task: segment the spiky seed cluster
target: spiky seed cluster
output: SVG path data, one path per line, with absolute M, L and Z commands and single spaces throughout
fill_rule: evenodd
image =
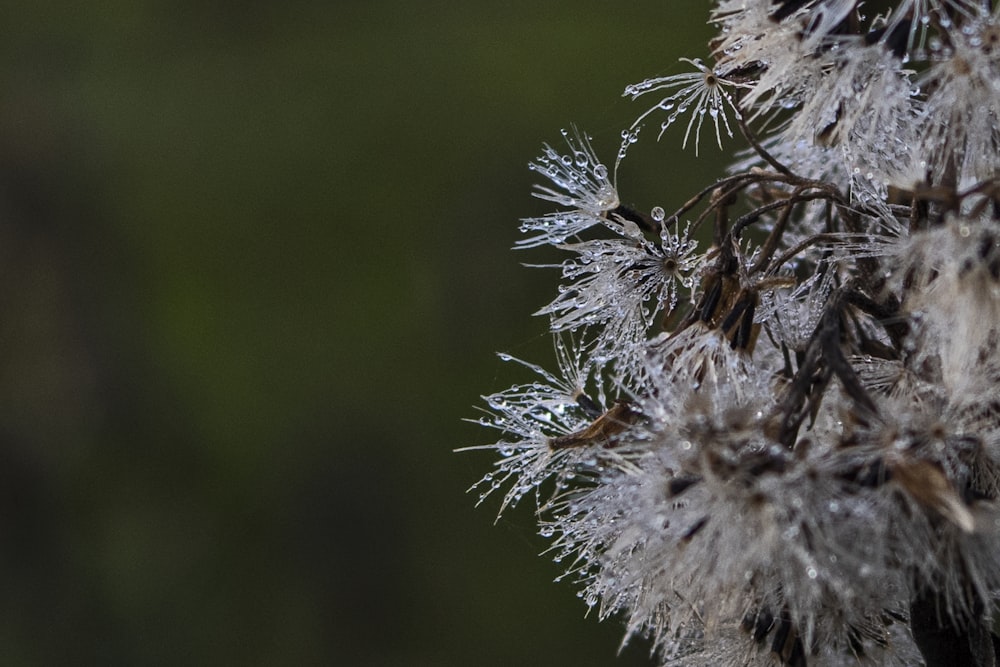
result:
M 699 143 L 706 121 L 719 145 L 738 130 L 750 147 L 726 176 L 697 193 L 664 193 L 677 210 L 644 212 L 622 205 L 613 171 L 599 161 L 585 133 L 564 131 L 565 148 L 547 146 L 532 168 L 550 180 L 535 193 L 561 209 L 523 222 L 521 249 L 548 244 L 567 252 L 557 298 L 540 310 L 556 333 L 557 373 L 523 362 L 536 379 L 488 397 L 482 424 L 502 431 L 496 468 L 477 485 L 483 498 L 502 488 L 501 510 L 529 495 L 537 505 L 540 529 L 589 606 L 626 619 L 628 635 L 650 635 L 663 665 L 995 665 L 1000 657 L 993 619 L 1000 590 L 1000 81 L 1000 13 L 991 0 L 901 0 L 872 5 L 854 0 L 718 0 L 710 18 L 720 33 L 709 45 L 710 59 L 683 60 L 692 71 L 628 86 L 631 98 L 662 97 L 624 133 L 619 162 L 646 122 L 686 123 L 684 142 Z

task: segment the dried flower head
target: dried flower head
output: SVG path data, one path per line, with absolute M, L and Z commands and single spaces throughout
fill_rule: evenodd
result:
M 647 94 L 674 90 L 637 119 L 632 128 L 639 126 L 650 115 L 657 112 L 667 112 L 667 118 L 661 122 L 660 136 L 677 120 L 690 111 L 690 115 L 682 144 L 686 146 L 693 127 L 695 131 L 695 149 L 697 153 L 701 130 L 707 114 L 714 126 L 716 142 L 722 147 L 721 133 L 723 129 L 728 137 L 734 136 L 727 114 L 731 113 L 738 119 L 741 115 L 732 92 L 742 84 L 728 80 L 706 65 L 700 59 L 681 59 L 695 68 L 694 72 L 650 79 L 626 87 L 624 94 L 634 99 Z
M 529 168 L 545 176 L 557 189 L 542 185 L 536 185 L 535 197 L 558 204 L 566 209 L 538 218 L 530 218 L 522 221 L 521 232 L 536 234 L 517 243 L 518 247 L 524 248 L 547 244 L 558 244 L 603 221 L 610 212 L 615 210 L 620 204 L 617 191 L 610 178 L 609 170 L 596 156 L 590 144 L 589 138 L 575 130 L 573 134 L 563 129 L 562 134 L 569 149 L 567 153 L 561 154 L 549 145 L 545 145 L 543 153 L 536 161 L 529 164 Z
M 541 379 L 489 396 L 483 424 L 503 431 L 497 467 L 481 481 L 482 497 L 503 488 L 502 508 L 531 495 L 541 530 L 589 607 L 626 621 L 626 636 L 650 636 L 662 665 L 974 665 L 1000 665 L 1000 350 L 1000 7 L 990 0 L 890 0 L 873 7 L 857 0 L 717 0 L 710 19 L 720 32 L 707 48 L 715 65 L 684 59 L 695 70 L 627 87 L 629 96 L 664 95 L 624 131 L 619 163 L 645 123 L 664 112 L 661 130 L 684 118 L 697 146 L 707 116 L 718 142 L 738 131 L 749 147 L 726 174 L 697 193 L 663 193 L 677 208 L 669 215 L 658 205 L 647 214 L 624 205 L 584 134 L 567 132 L 568 155 L 548 147 L 532 168 L 552 181 L 535 192 L 563 209 L 522 223 L 526 248 L 546 244 L 566 253 L 557 297 L 541 310 L 557 335 L 558 374 L 525 363 Z

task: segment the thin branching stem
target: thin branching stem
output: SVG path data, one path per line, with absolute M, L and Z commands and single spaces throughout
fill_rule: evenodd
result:
M 743 136 L 748 142 L 757 154 L 780 173 L 789 177 L 795 177 L 792 171 L 775 158 L 761 145 L 756 136 L 750 129 L 743 114 L 737 114 L 737 122 Z

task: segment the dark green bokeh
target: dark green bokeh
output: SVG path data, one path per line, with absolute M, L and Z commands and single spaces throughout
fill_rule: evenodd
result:
M 112 665 L 649 665 L 642 642 L 615 658 L 621 624 L 588 618 L 571 585 L 550 583 L 560 570 L 545 559 L 527 506 L 493 525 L 496 501 L 477 509 L 465 489 L 489 468 L 491 456 L 450 452 L 496 436 L 459 419 L 474 416 L 477 397 L 525 377 L 492 356 L 497 348 L 544 362 L 552 355 L 544 321 L 528 316 L 554 294 L 557 275 L 518 266 L 546 256 L 511 253 L 518 218 L 549 210 L 530 195 L 529 161 L 569 123 L 578 123 L 610 161 L 623 128 L 644 108 L 619 98 L 625 84 L 678 70 L 677 57 L 706 55 L 708 6 L 701 2 L 519 1 L 473 5 L 394 2 L 177 2 L 29 3 L 7 13 L 0 49 L 0 355 L 0 584 L 0 664 L 13 665 L 93 664 Z M 718 163 L 680 151 L 677 131 L 657 146 L 648 135 L 619 173 L 624 198 L 641 207 L 675 206 L 718 171 Z

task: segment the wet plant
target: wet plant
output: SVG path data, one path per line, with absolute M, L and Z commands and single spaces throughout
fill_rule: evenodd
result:
M 625 95 L 651 104 L 626 131 L 617 157 L 602 162 L 584 131 L 569 131 L 530 166 L 544 180 L 535 194 L 559 207 L 555 213 L 522 221 L 522 250 L 550 244 L 566 254 L 556 297 L 537 313 L 548 318 L 557 356 L 555 371 L 519 361 L 535 379 L 486 397 L 481 423 L 500 432 L 500 441 L 480 447 L 497 453 L 495 468 L 474 487 L 483 499 L 498 492 L 501 511 L 522 500 L 536 505 L 540 531 L 587 603 L 602 617 L 623 617 L 627 636 L 649 635 L 662 665 L 997 665 L 1000 653 L 995 621 L 1000 582 L 1000 12 L 991 0 L 719 0 L 709 15 L 718 33 L 698 59 L 682 60 L 686 72 L 627 86 Z M 696 193 L 666 192 L 663 201 L 642 210 L 622 205 L 615 174 L 645 126 L 658 124 L 658 133 L 683 123 L 685 144 L 737 146 L 730 170 Z

